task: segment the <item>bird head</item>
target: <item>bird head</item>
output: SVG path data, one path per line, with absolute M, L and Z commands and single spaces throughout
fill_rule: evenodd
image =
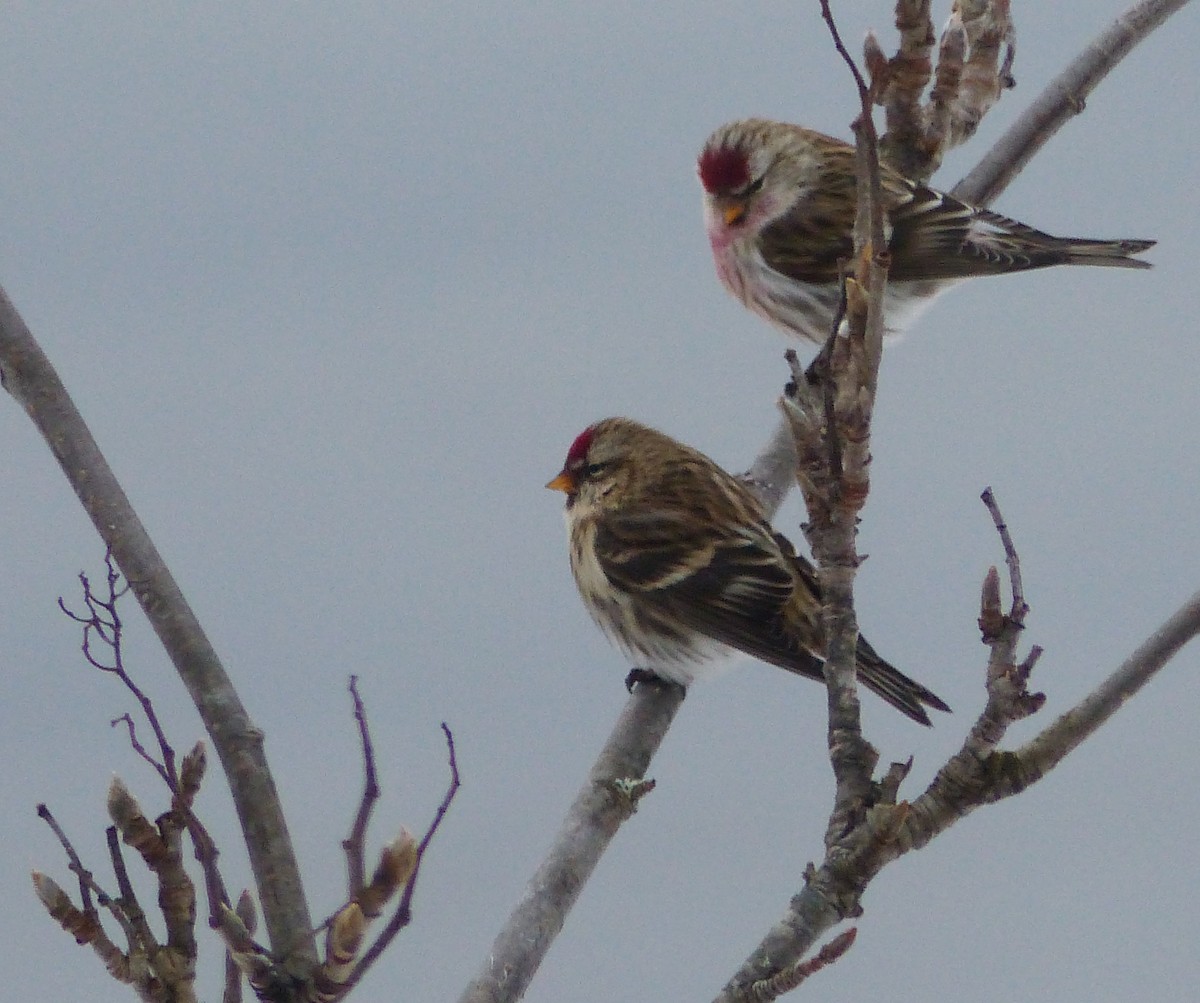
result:
M 607 507 L 619 501 L 636 466 L 629 461 L 637 448 L 636 440 L 639 426 L 624 419 L 610 418 L 591 425 L 577 436 L 569 449 L 562 471 L 545 485 L 548 489 L 563 491 L 567 496 L 567 506 L 570 510 L 580 503 L 586 508 Z
M 719 128 L 709 137 L 698 159 L 697 171 L 704 195 L 706 223 L 711 239 L 724 242 L 755 235 L 771 222 L 785 213 L 816 186 L 821 164 L 819 134 L 791 125 L 760 119 L 734 121 Z

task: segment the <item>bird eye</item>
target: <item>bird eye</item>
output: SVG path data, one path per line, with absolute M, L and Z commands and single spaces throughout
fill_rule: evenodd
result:
M 751 196 L 758 193 L 762 188 L 764 183 L 765 175 L 759 177 L 748 184 L 744 191 L 744 196 Z
M 592 463 L 585 466 L 583 472 L 586 477 L 594 477 L 598 475 L 603 471 L 607 464 L 603 463 Z

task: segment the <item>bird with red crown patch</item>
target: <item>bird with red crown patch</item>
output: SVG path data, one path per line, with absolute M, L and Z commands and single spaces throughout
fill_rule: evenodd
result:
M 795 337 L 822 344 L 829 336 L 840 301 L 839 266 L 851 257 L 857 203 L 854 147 L 837 139 L 799 126 L 760 119 L 747 119 L 722 126 L 709 137 L 697 162 L 703 194 L 704 219 L 718 275 L 727 290 L 753 311 Z M 880 170 L 890 264 L 884 304 L 884 323 L 889 334 L 900 333 L 935 296 L 961 280 L 1067 264 L 1148 269 L 1149 263 L 1133 257 L 1154 245 L 1152 240 L 1103 240 L 1056 237 L 910 180 L 881 163 Z

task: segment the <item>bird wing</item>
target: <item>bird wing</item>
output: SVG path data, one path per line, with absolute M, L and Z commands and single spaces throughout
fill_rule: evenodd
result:
M 610 515 L 597 529 L 595 546 L 598 563 L 613 584 L 635 596 L 647 615 L 661 623 L 680 623 L 711 639 L 768 662 L 812 678 L 821 679 L 821 660 L 801 644 L 801 632 L 810 643 L 815 637 L 819 605 L 792 565 L 792 547 L 762 524 L 751 524 L 731 536 L 699 528 L 695 518 L 667 510 Z M 814 625 L 809 631 L 797 630 L 797 600 L 807 600 L 801 621 Z
M 907 197 L 890 209 L 892 263 L 888 278 L 897 280 L 950 279 L 1027 270 L 1068 262 L 1074 244 L 1089 245 L 1095 242 L 1058 238 L 994 212 L 969 205 L 949 195 L 921 185 L 911 185 Z
M 946 280 L 1024 270 L 1065 263 L 1092 249 L 1098 259 L 1080 263 L 1129 264 L 1126 255 L 1146 249 L 1146 241 L 1110 242 L 1058 238 L 994 212 L 969 205 L 944 192 L 911 181 L 885 165 L 881 165 L 881 181 L 891 262 L 888 279 L 899 281 Z M 851 259 L 857 200 L 854 149 L 848 146 L 826 151 L 818 181 L 785 214 L 764 228 L 759 236 L 759 248 L 765 263 L 772 269 L 800 283 L 829 284 L 839 280 L 839 262 Z
M 768 267 L 798 282 L 823 285 L 837 282 L 839 278 L 839 262 L 850 259 L 853 252 L 853 230 L 856 212 L 856 200 L 853 147 L 829 151 L 816 184 L 786 213 L 764 228 L 759 235 L 759 250 Z
M 611 582 L 635 598 L 636 615 L 660 634 L 681 635 L 681 626 L 766 662 L 818 681 L 822 680 L 824 643 L 820 623 L 821 591 L 814 567 L 763 523 L 748 524 L 733 536 L 698 530 L 697 520 L 680 513 L 649 511 L 610 516 L 597 526 L 595 550 L 598 563 Z M 941 699 L 882 659 L 860 634 L 856 661 L 859 681 L 914 720 L 925 725 L 931 723 L 921 704 L 950 710 Z

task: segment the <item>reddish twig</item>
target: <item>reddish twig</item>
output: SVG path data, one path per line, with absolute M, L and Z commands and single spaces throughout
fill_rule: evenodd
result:
M 366 717 L 365 708 L 357 687 L 357 676 L 351 675 L 349 689 L 354 704 L 354 715 L 359 730 L 364 768 L 364 786 L 358 810 L 350 834 L 342 843 L 347 859 L 350 897 L 354 897 L 365 885 L 365 853 L 364 848 L 365 834 L 373 808 L 380 795 L 373 746 Z
M 344 983 L 346 993 L 354 986 L 389 945 L 394 938 L 412 919 L 412 904 L 425 852 L 436 834 L 452 802 L 461 786 L 453 735 L 444 721 L 441 726 L 447 742 L 448 760 L 451 777 L 450 782 L 432 821 L 418 845 L 416 855 L 416 861 L 397 908 L 380 934 L 364 953 Z

